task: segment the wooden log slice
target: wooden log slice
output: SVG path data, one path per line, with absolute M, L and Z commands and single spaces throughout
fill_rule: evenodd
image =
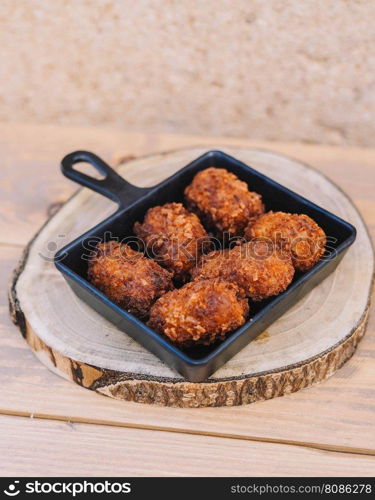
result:
M 214 146 L 232 155 L 352 223 L 358 230 L 357 239 L 335 272 L 306 296 L 263 333 L 203 383 L 190 383 L 76 297 L 54 265 L 52 259 L 55 251 L 112 213 L 116 208 L 112 202 L 86 189 L 80 189 L 41 229 L 27 248 L 13 279 L 10 290 L 10 302 L 12 315 L 36 356 L 54 372 L 87 388 L 114 398 L 167 406 L 192 407 L 240 405 L 271 398 L 300 390 L 333 375 L 353 354 L 364 332 L 367 318 L 374 263 L 372 245 L 364 223 L 353 204 L 341 190 L 319 172 L 295 160 L 266 151 Z M 119 167 L 119 172 L 133 184 L 152 186 L 204 152 L 207 148 L 193 148 L 186 150 L 165 153 L 133 160 Z

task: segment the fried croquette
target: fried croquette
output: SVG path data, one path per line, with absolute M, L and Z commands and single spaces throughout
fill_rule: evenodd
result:
M 245 235 L 246 239 L 250 240 L 254 238 L 268 238 L 285 251 L 290 252 L 295 269 L 302 271 L 306 271 L 316 264 L 324 253 L 326 242 L 326 235 L 322 228 L 312 219 L 308 216 L 303 214 L 294 214 L 270 211 L 257 219 L 254 223 L 250 223 L 245 231 Z
M 148 325 L 156 331 L 168 337 L 173 343 L 186 347 L 194 343 L 208 345 L 214 341 L 224 339 L 227 334 L 244 324 L 249 312 L 249 306 L 243 291 L 235 284 L 219 279 L 206 280 L 188 283 L 181 288 L 167 293 L 156 302 L 151 309 Z
M 169 203 L 162 206 L 157 206 L 149 209 L 145 215 L 143 223 L 136 222 L 133 229 L 135 234 L 145 242 L 148 251 L 160 265 L 172 272 L 177 280 L 184 281 L 189 275 L 191 268 L 195 266 L 197 260 L 201 254 L 205 245 L 209 243 L 209 238 L 204 228 L 196 215 L 187 211 L 181 203 Z
M 290 285 L 294 275 L 294 268 L 289 254 L 282 252 L 271 243 L 260 241 L 252 241 L 230 249 L 213 251 L 201 258 L 197 266 L 192 271 L 192 279 L 197 280 L 219 277 L 225 280 L 235 283 L 244 290 L 245 294 L 255 302 L 282 293 Z
M 185 190 L 185 196 L 187 207 L 198 215 L 209 230 L 213 232 L 215 236 L 221 237 L 224 232 L 234 236 L 242 236 L 245 228 L 249 222 L 264 212 L 264 207 L 261 196 L 257 193 L 249 191 L 248 185 L 233 174 L 224 169 L 211 167 L 197 173 L 192 182 Z
M 94 256 L 90 259 L 88 267 L 88 278 L 91 283 L 104 293 L 112 300 L 127 311 L 143 319 L 147 318 L 152 304 L 165 293 L 173 289 L 172 274 L 158 265 L 155 261 L 145 258 L 142 253 L 135 251 L 126 244 L 122 244 L 115 241 L 97 244 Z

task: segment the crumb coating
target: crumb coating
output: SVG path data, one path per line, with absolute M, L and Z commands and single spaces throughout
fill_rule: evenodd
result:
M 249 222 L 264 212 L 264 207 L 261 196 L 257 193 L 249 191 L 248 185 L 233 174 L 224 169 L 212 167 L 201 171 L 197 173 L 192 182 L 185 190 L 185 198 L 187 207 L 198 215 L 210 230 L 214 232 L 216 236 L 220 236 L 225 232 L 235 236 L 242 236 L 245 228 Z
M 172 274 L 153 261 L 144 257 L 142 253 L 135 251 L 127 245 L 112 241 L 101 243 L 96 248 L 94 256 L 90 259 L 88 267 L 88 280 L 109 298 L 127 311 L 143 319 L 147 318 L 152 304 L 165 293 L 173 289 Z
M 312 219 L 308 216 L 303 214 L 294 214 L 271 211 L 259 217 L 254 223 L 249 224 L 245 231 L 245 238 L 249 240 L 256 238 L 268 238 L 285 251 L 290 252 L 295 269 L 302 271 L 306 271 L 316 264 L 324 253 L 326 242 L 326 235 L 322 228 Z
M 159 264 L 173 273 L 175 278 L 184 282 L 188 276 L 190 271 L 195 265 L 197 260 L 201 254 L 205 245 L 209 243 L 209 238 L 204 228 L 196 215 L 190 212 L 180 203 L 169 203 L 162 206 L 158 206 L 150 208 L 145 215 L 143 223 L 136 222 L 133 229 L 135 234 L 145 242 L 149 256 L 153 256 Z
M 249 312 L 249 305 L 242 290 L 234 284 L 220 279 L 211 279 L 202 281 L 190 282 L 179 289 L 169 292 L 158 300 L 151 309 L 148 325 L 156 331 L 167 336 L 172 342 L 181 346 L 188 346 L 194 343 L 208 345 L 214 341 L 224 339 L 227 334 L 244 324 Z
M 283 292 L 290 284 L 294 275 L 294 268 L 289 254 L 280 251 L 272 244 L 262 241 L 244 243 L 231 249 L 217 250 L 203 256 L 192 272 L 192 278 L 196 280 L 207 279 L 218 277 L 235 283 L 244 290 L 246 296 L 255 301 L 259 301 Z

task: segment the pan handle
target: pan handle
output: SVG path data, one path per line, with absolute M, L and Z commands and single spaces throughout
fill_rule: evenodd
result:
M 65 156 L 61 163 L 61 171 L 66 177 L 80 184 L 93 190 L 118 203 L 122 207 L 134 201 L 147 192 L 151 188 L 143 188 L 132 185 L 115 172 L 112 168 L 96 155 L 90 152 L 84 151 L 76 151 Z M 74 165 L 80 162 L 85 162 L 90 164 L 98 171 L 106 177 L 103 179 L 97 179 L 79 171 L 74 169 Z

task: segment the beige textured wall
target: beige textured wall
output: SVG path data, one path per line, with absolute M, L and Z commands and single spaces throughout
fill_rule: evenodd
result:
M 0 120 L 102 125 L 149 131 L 242 136 L 254 138 L 307 141 L 340 144 L 375 145 L 375 0 L 179 0 L 1 0 L 0 5 Z

